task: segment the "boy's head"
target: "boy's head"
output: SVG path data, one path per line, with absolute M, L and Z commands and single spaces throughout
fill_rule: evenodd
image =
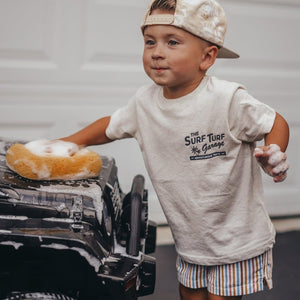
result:
M 149 25 L 171 25 L 183 29 L 192 34 L 219 47 L 218 58 L 238 58 L 239 55 L 223 46 L 227 26 L 226 17 L 224 10 L 216 0 L 152 0 L 148 9 L 142 25 L 142 29 L 144 32 L 145 27 Z M 156 10 L 166 11 L 166 14 L 151 14 Z
M 205 75 L 207 70 L 214 64 L 216 57 L 239 57 L 235 53 L 223 47 L 223 42 L 226 29 L 226 21 L 224 11 L 215 0 L 153 0 L 150 5 L 143 23 L 142 28 L 144 36 L 144 43 L 143 63 L 146 74 L 158 85 L 162 86 L 165 98 L 173 99 L 181 97 L 190 93 L 197 88 Z

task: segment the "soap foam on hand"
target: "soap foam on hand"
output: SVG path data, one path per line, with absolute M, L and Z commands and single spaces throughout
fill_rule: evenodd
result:
M 37 140 L 29 142 L 30 143 L 25 144 L 25 146 L 28 150 L 34 154 L 39 156 L 50 155 L 58 156 L 67 157 L 73 156 L 75 153 L 79 151 L 79 146 L 73 143 L 60 140 L 52 140 L 40 139 L 42 140 Z
M 273 177 L 276 182 L 282 181 L 287 177 L 287 173 L 286 173 L 289 168 L 289 164 L 287 161 L 287 155 L 283 152 L 281 151 L 279 146 L 275 144 L 270 144 L 265 151 L 261 148 L 255 148 L 254 153 L 254 155 L 265 172 L 267 174 Z

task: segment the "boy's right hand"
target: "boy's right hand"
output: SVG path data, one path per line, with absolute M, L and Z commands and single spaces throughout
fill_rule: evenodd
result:
M 58 154 L 64 156 L 72 156 L 76 154 L 80 149 L 80 147 L 76 144 L 71 142 L 67 142 L 62 140 L 57 139 L 59 140 L 50 140 L 46 142 L 46 145 L 45 152 L 56 155 Z
M 53 140 L 42 139 L 38 140 L 32 141 L 26 144 L 26 148 L 27 148 L 32 152 L 36 154 L 41 156 L 45 155 L 50 154 L 57 156 L 62 156 L 69 157 L 74 155 L 81 149 L 78 145 L 71 142 L 67 142 L 62 140 Z
M 287 161 L 287 155 L 281 151 L 279 146 L 275 144 L 271 144 L 271 145 L 260 147 L 255 148 L 254 155 L 261 166 L 265 173 L 273 177 L 274 182 L 280 182 L 284 180 L 287 176 L 287 171 L 289 167 L 289 163 Z

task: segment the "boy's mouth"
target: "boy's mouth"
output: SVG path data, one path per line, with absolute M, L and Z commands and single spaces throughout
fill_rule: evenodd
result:
M 159 72 L 164 71 L 168 69 L 167 67 L 153 67 L 154 70 Z

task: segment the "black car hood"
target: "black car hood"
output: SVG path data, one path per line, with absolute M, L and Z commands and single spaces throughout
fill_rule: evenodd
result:
M 39 247 L 58 249 L 76 249 L 95 269 L 99 269 L 102 259 L 108 256 L 112 247 L 101 235 L 101 228 L 103 209 L 103 194 L 105 186 L 108 182 L 114 160 L 108 157 L 101 157 L 103 164 L 102 171 L 98 177 L 84 180 L 76 180 L 36 181 L 23 178 L 8 168 L 6 164 L 5 154 L 8 148 L 14 143 L 0 139 L 0 244 L 5 245 L 10 244 L 16 248 L 22 245 L 35 245 Z

